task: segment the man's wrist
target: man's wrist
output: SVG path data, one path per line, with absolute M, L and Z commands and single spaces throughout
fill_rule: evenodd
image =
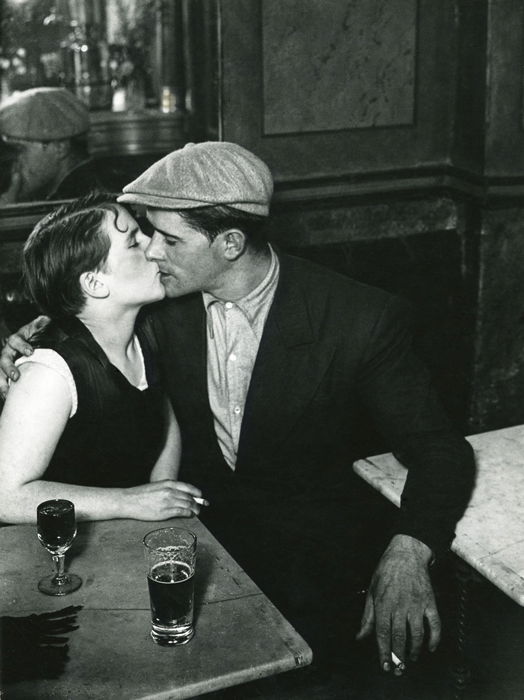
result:
M 388 547 L 388 549 L 401 553 L 403 552 L 409 555 L 414 555 L 421 559 L 428 567 L 434 562 L 435 558 L 434 552 L 430 547 L 420 540 L 410 535 L 402 534 L 395 534 L 392 538 Z

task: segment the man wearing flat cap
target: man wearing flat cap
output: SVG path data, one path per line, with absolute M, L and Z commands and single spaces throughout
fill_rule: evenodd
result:
M 168 299 L 151 312 L 145 322 L 157 346 L 166 385 L 182 432 L 181 478 L 200 487 L 211 504 L 201 518 L 310 642 L 317 659 L 338 652 L 350 664 L 349 642 L 375 629 L 381 669 L 391 670 L 391 650 L 404 660 L 417 658 L 427 628 L 430 650 L 438 646 L 440 622 L 429 574 L 430 562 L 448 548 L 469 496 L 474 470 L 471 447 L 448 425 L 425 369 L 412 352 L 404 301 L 305 261 L 276 252 L 264 236 L 273 187 L 270 170 L 256 155 L 233 143 L 217 142 L 189 145 L 164 157 L 126 187 L 118 201 L 144 208 L 153 234 L 145 256 L 158 263 Z M 365 410 L 409 469 L 398 518 L 381 551 L 371 580 L 362 581 L 366 550 L 372 547 L 361 490 L 357 490 L 351 466 L 358 453 L 360 417 Z M 23 350 L 21 339 L 11 338 L 1 362 L 5 372 L 12 372 L 10 343 Z M 369 586 L 360 628 L 362 606 L 357 590 Z
M 89 126 L 89 114 L 87 108 L 68 89 L 43 87 L 26 90 L 12 97 L 0 106 L 0 136 L 7 143 L 15 145 L 19 151 L 17 169 L 20 176 L 20 185 L 17 192 L 12 193 L 12 202 L 52 199 L 67 199 L 83 195 L 100 186 L 93 162 L 89 155 L 87 141 Z

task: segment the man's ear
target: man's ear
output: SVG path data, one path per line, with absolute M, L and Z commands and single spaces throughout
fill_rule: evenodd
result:
M 61 140 L 56 140 L 45 142 L 45 148 L 44 150 L 53 152 L 55 157 L 59 160 L 63 160 L 68 157 L 71 149 L 70 143 L 68 139 L 59 139 Z
M 82 291 L 88 296 L 95 298 L 106 298 L 109 294 L 109 290 L 106 284 L 102 281 L 100 279 L 96 272 L 92 271 L 81 273 L 79 280 Z
M 230 229 L 221 234 L 224 255 L 227 260 L 233 261 L 240 257 L 245 252 L 247 245 L 246 235 L 240 229 Z

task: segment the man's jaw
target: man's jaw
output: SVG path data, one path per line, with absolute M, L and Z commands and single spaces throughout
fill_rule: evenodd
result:
M 163 286 L 165 290 L 166 298 L 175 298 L 189 293 L 185 290 L 180 288 L 177 283 L 176 279 L 173 275 L 160 271 L 160 279 Z

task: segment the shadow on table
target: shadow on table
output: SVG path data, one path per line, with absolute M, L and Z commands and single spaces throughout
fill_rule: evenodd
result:
M 18 617 L 4 616 L 0 617 L 0 673 L 2 685 L 24 680 L 58 678 L 64 670 L 68 657 L 68 637 L 63 635 L 77 629 L 76 616 L 83 606 L 69 606 L 58 611 Z
M 78 523 L 77 524 L 77 534 L 71 546 L 66 555 L 66 568 L 78 556 L 84 551 L 91 538 L 91 534 L 94 527 L 95 523 L 91 521 L 83 521 Z
M 205 545 L 199 544 L 196 568 L 194 596 L 194 614 L 195 624 L 197 623 L 200 612 L 204 602 L 205 594 L 208 584 L 211 579 L 213 570 L 217 562 Z

